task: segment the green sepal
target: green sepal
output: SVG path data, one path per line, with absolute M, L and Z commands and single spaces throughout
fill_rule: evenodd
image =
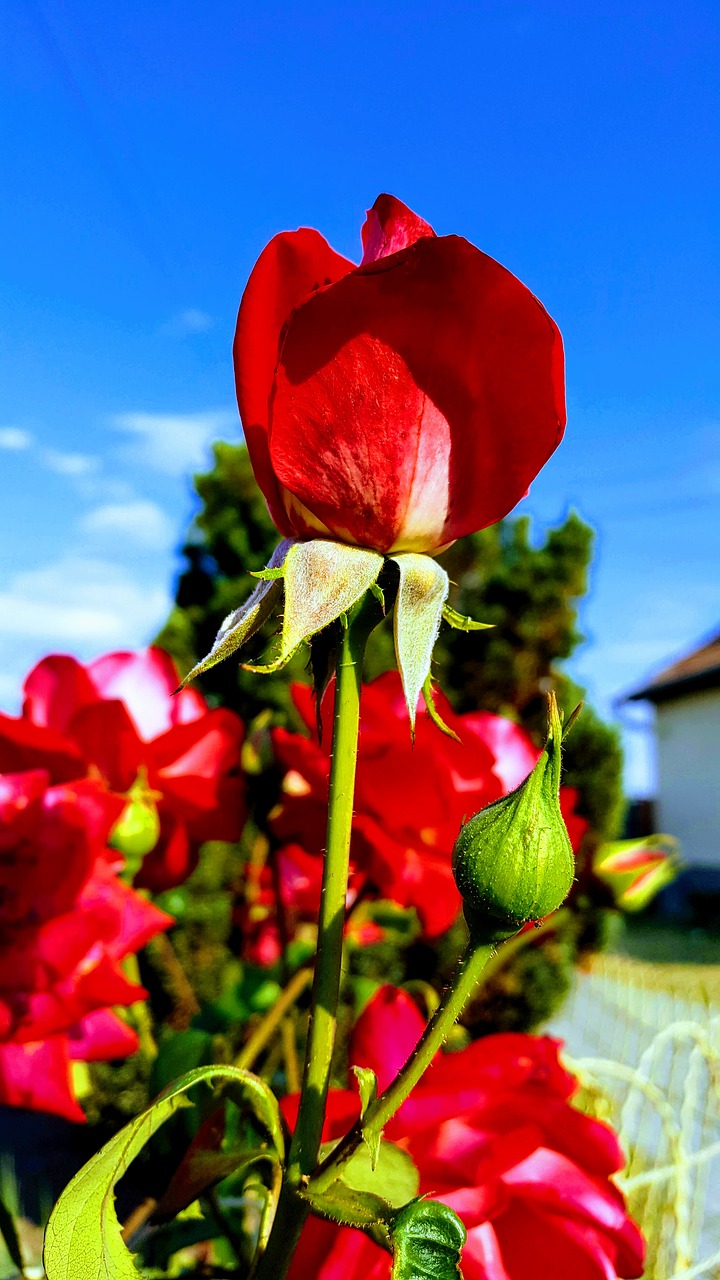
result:
M 491 624 L 479 622 L 459 613 L 446 603 L 443 607 L 442 614 L 443 619 L 454 629 L 466 632 L 475 631 L 479 631 L 493 628 L 496 624 Z
M 44 1263 L 48 1280 L 137 1280 L 138 1273 L 131 1254 L 123 1241 L 114 1203 L 114 1188 L 133 1161 L 161 1125 L 181 1108 L 193 1105 L 185 1095 L 199 1084 L 220 1081 L 240 1103 L 251 1108 L 273 1145 L 280 1163 L 284 1158 L 284 1134 L 277 1100 L 264 1082 L 249 1072 L 230 1066 L 210 1065 L 191 1071 L 171 1086 L 109 1141 L 79 1172 L 61 1195 L 50 1218 L 45 1235 Z
M 248 571 L 251 577 L 265 581 L 274 581 L 284 578 L 284 567 L 269 568 L 269 566 L 262 570 L 256 571 Z
M 279 603 L 282 593 L 282 586 L 274 576 L 271 581 L 261 581 L 248 598 L 226 618 L 219 630 L 209 654 L 194 666 L 182 682 L 182 687 L 232 654 L 258 631 Z M 291 547 L 295 544 L 289 539 L 285 539 L 275 549 L 265 572 L 277 570 L 282 571 L 282 566 Z
M 262 665 L 244 664 L 247 670 L 272 674 L 285 665 L 301 644 L 350 611 L 377 580 L 383 565 L 383 557 L 377 552 L 352 545 L 320 539 L 292 543 L 283 562 L 284 600 L 284 614 L 279 653 L 272 663 Z
M 563 720 L 562 727 L 562 740 L 564 741 L 577 721 L 583 709 L 584 703 L 582 700 L 574 709 L 568 718 L 567 721 Z
M 412 731 L 414 731 L 418 698 L 430 672 L 431 660 L 449 587 L 448 574 L 437 562 L 428 556 L 416 553 L 401 553 L 389 557 L 398 568 L 400 577 L 394 612 L 394 628 L 396 659 L 401 676 Z
M 404 1207 L 395 1219 L 391 1231 L 391 1245 L 393 1252 L 391 1280 L 458 1280 L 462 1275 L 460 1268 L 460 1254 L 467 1237 L 466 1229 L 457 1214 L 448 1205 L 425 1199 L 416 1199 Z
M 460 744 L 461 740 L 459 737 L 445 722 L 442 718 L 437 708 L 434 698 L 434 692 L 432 686 L 432 677 L 429 671 L 422 688 L 422 691 L 427 711 L 431 720 L 442 733 Z
M 371 585 L 370 590 L 372 594 L 379 603 L 383 613 L 385 616 L 386 608 L 385 595 L 381 587 L 377 581 Z

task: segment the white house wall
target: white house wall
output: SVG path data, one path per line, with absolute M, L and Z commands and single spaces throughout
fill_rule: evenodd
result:
M 720 688 L 689 695 L 676 701 L 659 704 L 656 709 L 659 785 L 658 813 L 660 829 L 677 837 L 681 842 L 684 859 L 688 863 L 720 866 Z

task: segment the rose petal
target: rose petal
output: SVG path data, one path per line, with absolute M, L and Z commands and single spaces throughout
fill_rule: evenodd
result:
M 62 734 L 67 733 L 73 717 L 80 708 L 95 701 L 97 696 L 92 682 L 86 670 L 75 658 L 65 655 L 50 655 L 42 660 L 29 674 L 24 685 L 23 716 L 35 724 Z
M 395 197 L 387 194 L 381 194 L 367 213 L 366 220 L 361 232 L 363 247 L 362 266 L 378 260 L 413 244 L 422 237 L 435 237 L 435 233 L 431 226 Z
M 556 326 L 533 295 L 504 268 L 459 237 L 422 238 L 409 248 L 350 273 L 304 303 L 290 318 L 276 373 L 269 434 L 271 463 L 280 482 L 337 536 L 380 550 L 432 550 L 502 518 L 513 508 L 560 441 L 565 421 L 562 346 Z
M 154 646 L 145 651 L 112 653 L 104 656 L 89 664 L 88 671 L 97 692 L 103 701 L 120 700 L 130 715 L 141 738 L 148 741 L 167 731 L 173 725 L 196 719 L 204 714 L 207 708 L 201 696 L 195 690 L 185 690 L 173 697 L 179 683 L 179 676 L 174 663 L 167 653 Z
M 283 233 L 274 237 L 262 252 L 251 274 L 240 305 L 234 344 L 234 356 L 237 396 L 246 441 L 256 479 L 262 490 L 277 528 L 287 536 L 296 531 L 293 521 L 287 514 L 270 460 L 268 439 L 269 403 L 283 328 L 294 310 L 313 292 L 339 279 L 353 269 L 353 264 L 333 251 L 318 231 L 304 228 L 292 233 Z

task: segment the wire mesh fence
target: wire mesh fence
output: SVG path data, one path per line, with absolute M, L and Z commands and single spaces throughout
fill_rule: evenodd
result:
M 648 1241 L 647 1280 L 720 1280 L 720 966 L 646 963 L 609 954 L 596 958 L 590 973 L 579 975 L 572 997 L 547 1029 L 564 1040 L 566 1060 L 582 1081 L 579 1105 L 616 1127 L 628 1162 L 618 1181 Z

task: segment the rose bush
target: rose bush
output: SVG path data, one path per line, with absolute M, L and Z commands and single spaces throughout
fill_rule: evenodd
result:
M 241 301 L 234 348 L 238 402 L 252 465 L 277 527 L 284 535 L 302 539 L 322 536 L 382 551 L 431 552 L 501 519 L 514 507 L 561 440 L 565 421 L 563 355 L 559 331 L 538 300 L 511 273 L 459 236 L 440 236 L 396 198 L 382 194 L 369 212 L 362 233 L 364 255 L 359 267 L 333 251 L 318 231 L 306 229 L 274 236 L 256 263 Z
M 0 1102 L 58 1113 L 76 1121 L 84 1118 L 70 1085 L 70 1061 L 122 1057 L 137 1049 L 137 1036 L 112 1010 L 112 1006 L 133 1004 L 147 995 L 144 989 L 125 975 L 121 962 L 173 921 L 117 878 L 123 860 L 105 844 L 124 803 L 92 780 L 50 786 L 48 771 L 33 770 L 22 773 L 0 775 Z
M 240 772 L 240 752 L 244 734 L 242 723 L 231 710 L 209 708 L 200 694 L 187 688 L 173 698 L 179 679 L 172 660 L 157 647 L 142 653 L 110 653 L 85 666 L 69 656 L 53 655 L 43 659 L 25 680 L 23 712 L 20 719 L 0 714 L 0 771 L 46 768 L 54 784 L 99 775 L 109 789 L 127 797 L 130 792 L 157 813 L 160 833 L 135 882 L 158 891 L 182 882 L 196 865 L 198 847 L 204 840 L 238 840 L 245 819 L 244 790 Z
M 420 1175 L 419 1192 L 453 1207 L 463 1221 L 469 1234 L 461 1255 L 464 1280 L 611 1280 L 642 1275 L 643 1245 L 641 1234 L 626 1212 L 621 1194 L 610 1179 L 624 1164 L 615 1135 L 607 1126 L 582 1114 L 569 1103 L 578 1083 L 558 1062 L 558 1043 L 548 1038 L 509 1033 L 489 1036 L 456 1053 L 440 1054 L 384 1133 L 412 1155 Z M 383 986 L 375 995 L 356 1024 L 350 1047 L 350 1063 L 374 1070 L 383 1089 L 412 1050 L 425 1025 L 415 1004 L 405 991 Z M 312 1218 L 306 1225 L 290 1269 L 291 1280 L 385 1280 L 390 1274 L 390 1258 L 362 1232 Z M 357 1092 L 335 1090 L 330 1096 L 324 1139 L 340 1138 L 359 1113 Z M 290 1098 L 283 1104 L 287 1118 L 294 1123 L 298 1100 Z
M 541 754 L 526 731 L 509 719 L 484 712 L 456 715 L 444 695 L 437 695 L 438 711 L 460 741 L 445 736 L 424 716 L 419 716 L 414 746 L 408 733 L 402 686 L 398 672 L 389 671 L 363 687 L 352 846 L 351 902 L 360 894 L 386 898 L 417 911 L 425 938 L 434 939 L 451 925 L 462 909 L 451 867 L 452 850 L 463 819 L 517 787 L 530 772 Z M 319 897 L 330 765 L 329 698 L 323 706 L 324 728 L 321 744 L 318 740 L 313 696 L 308 686 L 294 685 L 293 699 L 310 737 L 279 728 L 272 731 L 273 750 L 284 772 L 280 803 L 270 815 L 271 827 L 281 847 L 277 853 L 284 904 L 291 921 L 315 919 Z M 268 876 L 251 922 L 254 958 L 276 959 L 278 946 L 272 915 L 272 893 Z M 573 788 L 562 788 L 560 804 L 574 849 L 579 847 L 588 822 L 573 811 L 578 796 Z

